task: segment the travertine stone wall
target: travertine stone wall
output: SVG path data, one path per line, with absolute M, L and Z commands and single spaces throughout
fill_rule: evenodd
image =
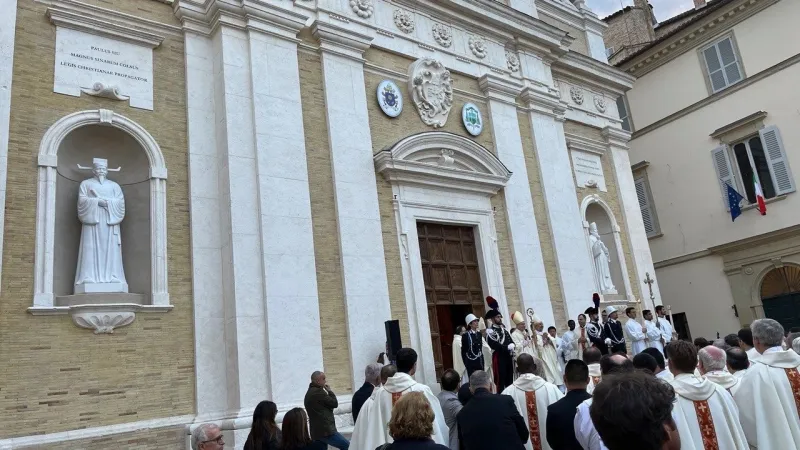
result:
M 556 324 L 554 324 L 560 332 L 566 331 L 567 327 L 566 308 L 562 297 L 563 293 L 560 285 L 551 232 L 540 176 L 538 160 L 536 159 L 535 144 L 533 138 L 529 116 L 527 112 L 519 111 L 518 116 L 520 132 L 522 136 L 523 148 L 526 160 L 529 181 L 534 207 L 534 213 L 536 220 L 551 303 Z
M 568 32 L 571 37 L 576 38 L 569 48 L 569 49 L 584 55 L 589 55 L 585 31 L 555 19 L 545 14 L 541 13 L 539 15 L 539 19 L 551 25 Z
M 0 409 L 3 420 L 0 439 L 189 414 L 194 412 L 194 354 L 190 248 L 183 38 L 170 35 L 154 52 L 154 111 L 130 108 L 127 103 L 86 96 L 78 98 L 53 93 L 55 28 L 45 17 L 46 4 L 27 1 L 18 4 L 12 93 L 3 269 L 0 299 L 0 358 L 7 362 L 0 369 Z M 41 138 L 52 123 L 74 111 L 108 108 L 139 123 L 158 141 L 170 173 L 167 181 L 169 294 L 175 310 L 162 314 L 138 314 L 133 325 L 115 330 L 114 335 L 95 335 L 74 325 L 68 316 L 30 316 L 25 310 L 32 305 L 34 241 L 31 237 L 36 227 L 37 175 L 37 154 Z M 123 2 L 101 1 L 89 2 L 137 14 L 142 17 L 177 25 L 170 6 L 149 0 L 131 0 Z M 150 269 L 127 267 L 126 271 Z
M 609 205 L 620 228 L 620 238 L 627 268 L 627 274 L 629 278 L 633 295 L 637 298 L 641 298 L 641 290 L 636 277 L 636 273 L 631 254 L 631 249 L 627 227 L 621 207 L 621 203 L 612 161 L 610 153 L 606 153 L 601 159 L 607 192 L 603 192 L 597 189 L 592 189 L 581 187 L 576 188 L 578 205 L 587 195 L 597 194 Z M 604 140 L 599 129 L 593 128 L 570 120 L 564 123 L 565 133 L 578 135 L 585 138 L 594 140 L 601 144 Z M 643 309 L 653 309 L 647 307 L 643 305 Z

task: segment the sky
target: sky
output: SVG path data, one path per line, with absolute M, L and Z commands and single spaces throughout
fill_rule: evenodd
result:
M 693 0 L 649 0 L 654 9 L 657 20 L 662 21 L 693 8 Z M 586 0 L 587 4 L 601 19 L 623 8 L 620 6 L 629 6 L 633 5 L 633 0 Z

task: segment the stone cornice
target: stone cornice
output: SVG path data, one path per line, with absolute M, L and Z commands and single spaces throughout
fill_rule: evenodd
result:
M 57 26 L 109 37 L 152 48 L 158 47 L 168 35 L 175 36 L 182 36 L 182 31 L 180 27 L 155 21 L 140 18 L 135 16 L 73 0 L 37 0 L 38 3 L 48 5 L 47 15 L 51 22 Z
M 210 35 L 219 25 L 225 25 L 241 29 L 251 29 L 288 39 L 296 40 L 296 35 L 307 23 L 310 17 L 295 10 L 281 7 L 273 3 L 249 0 L 179 0 L 174 3 L 174 13 L 182 22 L 185 29 L 199 34 Z
M 601 130 L 601 134 L 605 140 L 609 145 L 614 147 L 628 149 L 628 143 L 631 138 L 631 133 L 620 128 L 615 128 L 608 126 Z
M 532 112 L 536 112 L 550 116 L 560 120 L 565 120 L 564 116 L 566 112 L 567 106 L 555 95 L 550 93 L 546 93 L 534 88 L 528 87 L 523 90 L 521 96 L 521 100 L 526 107 Z
M 565 133 L 567 143 L 567 147 L 571 150 L 578 150 L 596 154 L 602 156 L 606 154 L 608 150 L 608 146 L 604 143 L 583 137 L 575 134 Z
M 323 52 L 329 52 L 353 59 L 363 61 L 362 57 L 363 53 L 370 45 L 372 41 L 372 37 L 352 31 L 348 29 L 331 23 L 323 22 L 317 20 L 311 26 L 311 30 L 314 37 L 320 41 L 320 47 Z
M 524 87 L 522 83 L 512 79 L 506 79 L 490 73 L 482 76 L 478 81 L 479 86 L 489 99 L 498 101 L 513 105 L 516 105 L 516 98 L 522 91 Z
M 552 67 L 554 75 L 559 75 L 569 79 L 574 79 L 584 85 L 593 87 L 599 90 L 620 94 L 630 89 L 633 85 L 635 78 L 614 67 L 573 51 L 570 52 L 553 62 Z
M 709 41 L 730 29 L 737 24 L 781 0 L 742 0 L 721 8 L 682 30 L 664 39 L 660 42 L 620 64 L 620 68 L 633 75 L 640 77 L 685 53 Z

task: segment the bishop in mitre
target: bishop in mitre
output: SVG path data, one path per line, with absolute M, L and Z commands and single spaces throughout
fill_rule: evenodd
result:
M 693 344 L 685 341 L 676 341 L 670 344 L 670 357 L 668 365 L 675 378 L 670 383 L 677 394 L 673 414 L 679 432 L 682 450 L 705 450 L 709 449 L 730 450 L 746 450 L 750 449 L 739 419 L 739 409 L 728 391 L 708 379 L 695 377 L 694 372 L 697 361 L 697 350 Z M 781 447 L 763 447 L 776 449 Z
M 124 273 L 122 256 L 120 226 L 125 216 L 125 202 L 121 187 L 114 181 L 107 179 L 108 169 L 107 159 L 94 158 L 92 167 L 93 177 L 85 180 L 79 186 L 77 210 L 82 227 L 74 289 L 75 294 L 106 292 L 128 292 L 128 287 Z
M 556 343 L 544 330 L 543 322 L 535 313 L 532 318 L 533 334 L 533 338 L 535 342 L 533 346 L 538 356 L 544 363 L 544 369 L 545 379 L 549 382 L 555 385 L 559 385 L 563 383 L 560 368 L 558 361 Z
M 394 442 L 389 433 L 388 426 L 394 404 L 404 395 L 410 392 L 423 392 L 435 414 L 432 438 L 436 443 L 447 446 L 449 439 L 449 429 L 446 423 L 438 398 L 434 395 L 429 387 L 414 380 L 418 357 L 416 351 L 410 348 L 401 348 L 396 355 L 396 362 L 397 374 L 387 379 L 382 389 L 378 390 L 368 410 L 360 413 L 358 419 L 359 423 L 363 418 L 369 421 L 359 427 L 359 435 L 353 434 L 350 448 L 354 450 L 373 450 L 384 444 Z
M 533 357 L 529 354 L 523 354 L 516 358 L 517 371 L 519 376 L 512 385 L 507 388 L 501 393 L 512 397 L 518 410 L 528 426 L 530 438 L 524 445 L 527 450 L 551 450 L 546 433 L 546 425 L 548 410 L 548 406 L 559 400 L 564 396 L 558 387 L 536 375 L 536 365 Z
M 587 364 L 589 372 L 589 383 L 586 389 L 588 394 L 592 393 L 596 385 L 600 383 L 602 376 L 600 361 L 603 355 L 599 349 L 595 347 L 588 347 L 583 354 L 583 361 Z
M 511 333 L 511 338 L 515 345 L 515 356 L 517 357 L 524 354 L 534 355 L 533 347 L 533 342 L 527 330 L 523 315 L 517 310 L 512 316 L 512 321 L 515 326 Z
M 750 365 L 734 393 L 734 398 L 739 407 L 741 421 L 748 442 L 752 448 L 765 449 L 800 449 L 800 356 L 792 350 L 783 350 L 782 343 L 785 329 L 776 321 L 771 319 L 757 319 L 751 325 L 753 346 L 759 354 L 757 361 Z

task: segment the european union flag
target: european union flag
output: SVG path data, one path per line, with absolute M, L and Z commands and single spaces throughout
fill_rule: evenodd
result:
M 740 202 L 745 198 L 740 194 L 727 183 L 726 183 L 730 214 L 733 222 L 741 213 Z

